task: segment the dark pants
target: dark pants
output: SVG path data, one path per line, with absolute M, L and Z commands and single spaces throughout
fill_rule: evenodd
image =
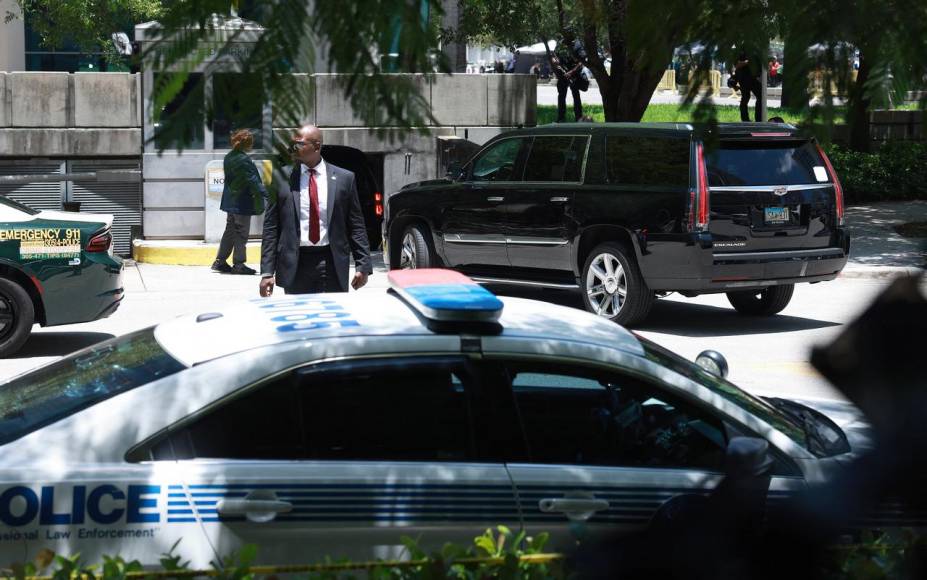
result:
M 572 93 L 573 101 L 573 108 L 576 121 L 579 121 L 583 115 L 580 92 L 577 87 L 565 80 L 558 80 L 557 84 L 558 98 L 558 111 L 557 122 L 564 122 L 566 114 L 566 95 L 568 90 Z
M 299 257 L 296 275 L 293 283 L 288 287 L 284 289 L 286 294 L 299 294 L 331 292 L 345 292 L 338 282 L 331 251 L 329 246 L 321 246 L 319 247 L 300 247 Z
M 754 113 L 756 122 L 759 122 L 759 111 L 760 87 L 759 83 L 753 82 L 748 83 L 739 83 L 741 92 L 740 111 L 741 117 L 741 121 L 746 122 L 750 122 L 749 113 L 749 102 L 751 93 L 755 96 L 756 100 Z
M 227 221 L 225 229 L 219 245 L 218 253 L 216 257 L 217 261 L 226 262 L 229 256 L 234 250 L 233 261 L 234 265 L 243 265 L 246 261 L 246 246 L 249 235 L 251 216 L 247 215 L 229 213 L 227 216 Z

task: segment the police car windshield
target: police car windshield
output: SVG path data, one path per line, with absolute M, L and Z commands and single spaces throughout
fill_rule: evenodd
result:
M 679 356 L 636 334 L 645 351 L 646 357 L 700 384 L 742 408 L 784 434 L 801 446 L 814 452 L 808 445 L 805 430 L 788 415 L 762 399 L 749 394 L 733 384 L 722 378 L 707 372 L 698 365 Z
M 186 367 L 166 353 L 156 341 L 152 327 L 103 342 L 73 354 L 49 365 L 17 377 L 5 384 L 0 384 L 0 446 L 108 398 L 180 371 Z

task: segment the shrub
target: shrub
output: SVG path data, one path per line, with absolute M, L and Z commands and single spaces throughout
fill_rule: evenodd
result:
M 907 141 L 887 142 L 872 153 L 856 152 L 837 145 L 829 145 L 828 155 L 832 162 L 844 188 L 845 199 L 848 204 L 877 201 L 898 200 L 927 199 L 927 144 Z

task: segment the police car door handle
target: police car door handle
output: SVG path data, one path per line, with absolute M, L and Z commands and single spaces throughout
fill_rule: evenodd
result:
M 546 498 L 539 500 L 538 504 L 540 511 L 546 513 L 564 513 L 569 519 L 576 520 L 584 520 L 589 518 L 596 512 L 603 511 L 609 509 L 609 502 L 602 499 L 570 498 Z
M 264 499 L 225 499 L 218 502 L 217 506 L 217 510 L 220 515 L 243 515 L 259 513 L 268 513 L 277 514 L 290 512 L 293 508 L 293 504 L 285 501 Z

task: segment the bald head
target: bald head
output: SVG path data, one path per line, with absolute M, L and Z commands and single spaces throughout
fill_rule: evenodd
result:
M 293 155 L 294 159 L 310 167 L 317 165 L 321 159 L 322 133 L 320 129 L 314 125 L 308 124 L 303 126 L 292 135 L 291 142 L 293 145 Z

